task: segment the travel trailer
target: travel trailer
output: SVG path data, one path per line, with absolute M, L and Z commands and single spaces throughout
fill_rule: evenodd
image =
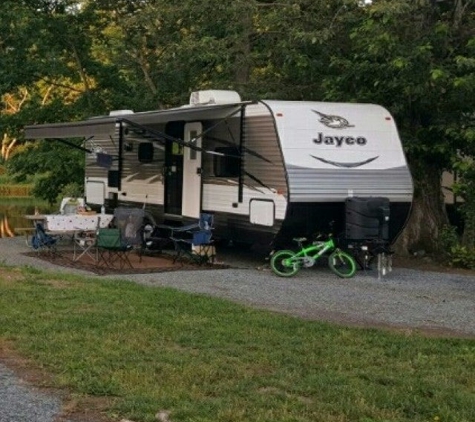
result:
M 112 208 L 118 206 L 145 206 L 157 223 L 184 224 L 197 219 L 202 211 L 214 215 L 214 237 L 245 243 L 257 242 L 277 248 L 296 236 L 311 236 L 318 232 L 328 232 L 332 222 L 334 235 L 345 234 L 346 206 L 350 198 L 386 198 L 388 205 L 387 225 L 385 239 L 390 243 L 394 241 L 406 222 L 412 204 L 413 184 L 394 119 L 384 107 L 370 104 L 265 100 L 243 101 L 235 91 L 211 91 L 192 92 L 189 104 L 176 108 L 145 112 L 120 111 L 78 122 L 35 125 L 25 127 L 26 139 L 58 139 L 71 144 L 70 138 L 81 138 L 86 152 L 85 195 L 87 204 Z

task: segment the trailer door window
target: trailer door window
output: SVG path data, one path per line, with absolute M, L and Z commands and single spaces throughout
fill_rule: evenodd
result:
M 214 155 L 214 175 L 217 177 L 238 177 L 240 173 L 240 165 L 239 150 L 235 147 L 217 147 L 214 151 L 224 155 Z
M 192 160 L 196 160 L 197 156 L 197 150 L 195 149 L 191 149 L 190 147 L 190 152 L 189 159 Z M 196 139 L 194 139 L 198 136 L 198 132 L 195 130 L 191 131 L 190 132 L 190 139 L 194 142 L 192 143 L 196 144 Z

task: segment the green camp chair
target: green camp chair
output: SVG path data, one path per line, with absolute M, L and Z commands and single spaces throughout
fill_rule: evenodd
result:
M 100 266 L 103 265 L 109 268 L 118 268 L 122 269 L 126 267 L 133 268 L 128 255 L 133 249 L 133 246 L 129 244 L 124 244 L 121 239 L 121 231 L 117 228 L 99 228 L 96 239 L 97 255 L 98 253 L 96 266 Z

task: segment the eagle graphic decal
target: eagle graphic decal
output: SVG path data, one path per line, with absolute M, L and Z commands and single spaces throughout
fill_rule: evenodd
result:
M 332 115 L 328 115 L 320 112 L 316 110 L 312 110 L 312 111 L 320 116 L 320 122 L 324 124 L 326 126 L 330 128 L 337 129 L 344 129 L 350 127 L 354 127 L 354 125 L 350 125 L 350 123 L 344 118 L 340 116 Z

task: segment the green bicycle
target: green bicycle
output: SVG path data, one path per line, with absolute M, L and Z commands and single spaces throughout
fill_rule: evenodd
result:
M 313 266 L 320 257 L 327 253 L 331 252 L 328 258 L 328 267 L 338 276 L 344 278 L 349 278 L 355 275 L 357 265 L 355 260 L 351 255 L 336 247 L 336 243 L 330 234 L 328 240 L 322 241 L 317 240 L 307 247 L 303 245 L 307 240 L 305 237 L 292 239 L 297 242 L 299 247 L 299 251 L 295 252 L 291 250 L 280 250 L 273 254 L 270 261 L 271 267 L 275 274 L 282 277 L 291 277 L 298 273 L 302 267 L 308 268 Z

